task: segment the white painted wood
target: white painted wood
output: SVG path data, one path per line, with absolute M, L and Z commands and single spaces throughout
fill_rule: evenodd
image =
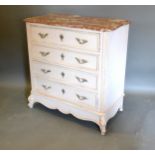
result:
M 70 31 L 65 29 L 59 28 L 60 29 L 55 29 L 49 26 L 50 27 L 41 27 L 32 25 L 31 27 L 32 39 L 33 40 L 38 42 L 41 44 L 56 44 L 60 46 L 68 46 L 74 48 L 85 49 L 89 50 L 93 52 L 98 52 L 99 50 L 99 35 L 95 33 L 89 33 L 85 31 L 84 32 L 86 33 L 84 33 L 77 31 Z
M 102 114 L 97 112 L 94 110 L 84 107 L 81 108 L 81 106 L 77 104 L 73 104 L 67 101 L 58 99 L 51 97 L 36 93 L 37 92 L 31 93 L 30 97 L 34 99 L 36 104 L 37 102 L 42 104 L 51 109 L 57 109 L 63 113 L 67 114 L 71 114 L 76 117 L 83 120 L 92 121 L 99 125 L 99 120 L 101 115 L 102 117 Z
M 42 46 L 33 46 L 32 49 L 32 55 L 33 59 L 39 60 L 44 62 L 48 62 L 50 65 L 50 63 L 55 64 L 61 64 L 65 66 L 73 66 L 74 68 L 78 68 L 90 70 L 97 70 L 98 68 L 98 56 L 90 55 L 82 53 L 75 53 L 73 49 L 73 51 L 69 50 L 63 50 L 59 49 L 49 48 Z M 64 55 L 64 59 L 61 58 L 61 55 Z M 84 60 L 86 61 L 82 63 L 82 60 Z
M 33 68 L 34 72 L 32 72 L 36 75 L 38 75 L 44 78 L 51 79 L 52 79 L 66 83 L 70 83 L 72 85 L 84 87 L 92 89 L 97 89 L 97 79 L 96 75 L 83 72 L 70 69 L 66 69 L 65 67 L 56 66 L 42 63 L 35 61 L 33 61 Z
M 128 32 L 129 26 L 128 25 L 124 26 L 123 26 L 116 30 L 111 32 L 105 32 L 104 34 L 104 38 L 107 40 L 104 42 L 104 46 L 106 50 L 104 57 L 104 63 L 105 67 L 102 69 L 105 70 L 105 74 L 103 75 L 105 78 L 105 91 L 104 93 L 103 91 L 105 100 L 104 103 L 104 111 L 107 111 L 120 97 L 124 96 L 124 88 L 125 74 L 126 58 L 127 52 Z
M 71 114 L 80 119 L 92 121 L 99 125 L 102 135 L 106 134 L 106 127 L 108 120 L 115 116 L 117 112 L 123 110 L 124 83 L 125 77 L 125 71 L 127 48 L 128 30 L 130 26 L 127 25 L 110 32 L 94 31 L 52 26 L 40 24 L 33 24 L 27 23 L 27 31 L 29 55 L 31 78 L 32 91 L 28 99 L 29 101 L 28 107 L 33 108 L 34 103 L 38 102 L 51 109 L 57 109 L 66 114 Z M 76 39 L 76 37 L 89 41 L 81 45 L 80 45 Z M 40 38 L 38 33 L 42 33 Z M 83 80 L 88 82 L 78 82 Z M 63 38 L 61 42 L 61 37 Z M 59 37 L 63 34 L 63 36 Z

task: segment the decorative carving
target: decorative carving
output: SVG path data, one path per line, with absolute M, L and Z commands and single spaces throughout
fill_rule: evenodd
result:
M 37 102 L 47 107 L 48 108 L 52 109 L 56 109 L 65 114 L 70 114 L 79 119 L 85 120 L 87 121 L 91 121 L 97 124 L 98 124 L 97 120 L 92 117 L 89 117 L 88 113 L 91 113 L 88 111 L 83 112 L 85 113 L 80 113 L 80 111 L 78 108 L 77 111 L 72 110 L 72 108 L 68 107 L 67 104 L 65 104 L 66 108 L 65 108 L 59 104 L 55 103 L 57 102 L 52 102 L 52 104 L 50 104 L 51 102 L 51 100 L 46 101 L 48 102 L 42 100 L 41 98 L 43 97 L 37 97 L 35 98 L 36 102 Z

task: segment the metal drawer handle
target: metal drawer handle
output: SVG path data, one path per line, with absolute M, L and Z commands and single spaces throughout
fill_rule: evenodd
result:
M 50 70 L 42 69 L 40 70 L 44 73 L 50 73 L 52 71 Z
M 45 56 L 44 57 L 50 54 L 50 52 L 46 52 L 40 51 L 41 56 Z
M 80 64 L 84 64 L 89 62 L 88 61 L 84 59 L 80 59 L 76 57 L 75 56 L 76 61 Z
M 46 90 L 51 89 L 51 86 L 42 85 L 42 87 Z
M 42 39 L 46 38 L 48 35 L 48 33 L 43 34 L 45 33 L 38 33 L 38 34 L 41 38 Z
M 87 43 L 88 41 L 84 39 L 76 38 L 75 38 L 79 44 L 82 44 L 80 45 Z
M 76 79 L 81 83 L 88 82 L 87 79 L 81 78 L 77 76 L 76 75 Z
M 84 96 L 79 96 L 81 95 L 77 94 L 76 95 L 79 100 L 87 100 L 88 98 Z

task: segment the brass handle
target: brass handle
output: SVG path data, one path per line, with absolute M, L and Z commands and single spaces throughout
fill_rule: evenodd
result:
M 84 64 L 89 62 L 88 61 L 84 59 L 80 59 L 76 57 L 75 56 L 76 61 L 80 64 Z
M 79 44 L 83 45 L 84 44 L 88 42 L 87 40 L 78 38 L 75 38 Z
M 38 34 L 41 38 L 42 39 L 46 38 L 48 35 L 48 33 L 38 33 Z
M 44 73 L 50 73 L 52 71 L 50 70 L 42 69 L 40 70 Z
M 77 98 L 80 100 L 87 100 L 88 98 L 84 96 L 82 96 L 78 94 L 76 94 Z
M 51 89 L 51 86 L 42 85 L 42 87 L 46 90 Z
M 40 54 L 45 57 L 46 56 L 50 54 L 50 52 L 46 52 L 40 51 Z
M 51 86 L 42 85 L 42 87 L 46 90 L 51 89 Z
M 81 83 L 88 82 L 87 79 L 81 78 L 77 76 L 76 75 L 76 79 Z

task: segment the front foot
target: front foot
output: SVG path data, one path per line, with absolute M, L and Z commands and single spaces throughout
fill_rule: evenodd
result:
M 123 110 L 123 108 L 120 108 L 119 111 L 122 112 Z
M 99 122 L 100 132 L 101 130 L 101 135 L 105 135 L 106 133 L 106 123 L 104 117 L 101 117 Z
M 119 107 L 119 111 L 122 112 L 123 110 L 123 104 Z
M 100 126 L 101 135 L 105 135 L 106 133 L 106 126 L 104 125 L 102 126 Z
M 120 103 L 119 111 L 121 111 L 122 113 L 123 109 L 123 98 L 125 95 L 124 93 L 120 101 Z
M 33 97 L 32 96 L 31 94 L 28 98 L 29 104 L 28 102 L 28 107 L 32 109 L 34 105 L 35 102 Z

